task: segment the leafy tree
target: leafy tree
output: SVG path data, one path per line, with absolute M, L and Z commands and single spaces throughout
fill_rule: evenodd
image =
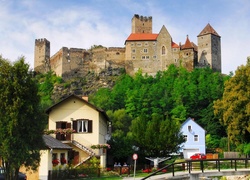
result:
M 44 117 L 44 113 L 42 113 L 39 105 L 40 101 L 38 94 L 38 89 L 36 84 L 32 77 L 31 73 L 29 73 L 29 66 L 24 62 L 24 58 L 22 57 L 12 65 L 10 62 L 0 57 L 0 155 L 3 161 L 3 165 L 6 171 L 5 175 L 5 179 L 9 180 L 12 179 L 17 179 L 20 166 L 24 165 L 29 168 L 35 169 L 38 167 L 40 159 L 40 151 L 44 146 L 44 142 L 42 137 L 46 122 Z
M 108 142 L 111 146 L 111 149 L 109 149 L 109 153 L 114 157 L 116 161 L 126 161 L 128 156 L 131 156 L 132 152 L 132 143 L 130 137 L 126 135 L 129 131 L 129 128 L 131 124 L 131 118 L 130 116 L 126 114 L 125 109 L 121 109 L 113 112 L 111 111 L 107 111 L 107 114 L 112 122 L 112 137 L 110 141 Z
M 36 81 L 37 81 L 38 89 L 39 92 L 38 93 L 41 98 L 41 106 L 45 109 L 52 105 L 53 103 L 52 99 L 51 98 L 55 83 L 61 83 L 63 81 L 61 77 L 56 76 L 56 74 L 54 72 L 50 71 L 48 72 L 44 74 L 40 74 L 35 77 Z
M 134 141 L 136 146 L 139 147 L 141 152 L 144 152 L 144 155 L 148 156 L 152 156 L 159 157 L 165 156 L 173 152 L 177 152 L 180 147 L 180 146 L 184 141 L 182 134 L 180 132 L 180 126 L 179 122 L 174 119 L 163 119 L 164 117 L 163 115 L 155 114 L 153 114 L 149 120 L 146 116 L 141 116 L 133 120 L 132 123 L 131 130 L 133 138 Z
M 227 131 L 230 141 L 236 145 L 250 143 L 250 100 L 249 102 L 250 96 L 250 59 L 245 66 L 240 66 L 236 71 L 234 76 L 228 80 L 225 84 L 225 89 L 222 98 L 216 101 L 214 105 L 214 113 L 219 117 L 222 124 L 226 126 Z

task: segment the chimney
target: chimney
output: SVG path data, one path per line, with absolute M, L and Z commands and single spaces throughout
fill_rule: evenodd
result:
M 88 96 L 82 96 L 82 99 L 88 102 Z

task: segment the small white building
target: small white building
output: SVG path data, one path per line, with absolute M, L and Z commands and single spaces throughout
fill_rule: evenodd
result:
M 41 151 L 41 159 L 39 169 L 39 180 L 47 180 L 49 171 L 53 169 L 53 166 L 57 166 L 67 164 L 68 156 L 68 151 L 72 149 L 71 147 L 66 144 L 64 144 L 60 141 L 56 139 L 49 135 L 44 135 L 43 137 L 46 147 L 47 148 Z M 54 160 L 54 165 L 53 163 Z
M 185 159 L 189 159 L 191 155 L 192 155 L 195 153 L 202 153 L 206 154 L 205 139 L 205 130 L 191 118 L 189 117 L 181 126 L 181 131 L 185 139 L 185 142 L 184 142 L 181 150 L 179 151 L 184 153 L 183 154 L 183 155 Z

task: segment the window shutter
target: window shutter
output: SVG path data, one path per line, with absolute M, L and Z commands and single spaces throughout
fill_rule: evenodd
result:
M 66 140 L 71 140 L 71 134 L 69 133 L 67 134 L 66 135 Z M 71 123 L 68 123 L 67 121 L 66 128 L 71 128 Z
M 91 133 L 92 133 L 93 125 L 91 124 L 93 124 L 91 119 L 90 121 L 89 119 L 88 124 L 88 132 Z
M 77 121 L 73 121 L 73 131 L 74 129 L 76 133 L 77 131 Z
M 61 128 L 61 123 L 63 122 L 56 122 L 56 129 Z
M 66 126 L 67 128 L 71 128 L 71 123 L 67 123 Z
M 61 128 L 61 124 L 63 123 L 60 122 L 56 122 L 56 129 L 57 129 Z M 61 134 L 59 133 L 56 134 L 56 139 L 59 140 L 61 140 Z

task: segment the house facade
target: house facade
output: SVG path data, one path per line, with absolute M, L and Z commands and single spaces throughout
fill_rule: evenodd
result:
M 206 153 L 205 138 L 205 130 L 191 118 L 189 117 L 181 126 L 181 131 L 185 139 L 185 141 L 182 146 L 182 149 L 179 151 L 183 152 L 183 155 L 185 159 L 189 159 L 191 155 L 192 155 L 195 153 Z
M 106 167 L 106 152 L 104 148 L 98 149 L 92 149 L 91 146 L 99 144 L 106 144 L 108 135 L 110 137 L 108 130 L 109 119 L 105 112 L 91 104 L 85 99 L 82 98 L 75 95 L 71 95 L 57 103 L 51 107 L 45 112 L 49 115 L 48 126 L 48 131 L 56 131 L 60 133 L 51 134 L 52 137 L 73 148 L 67 152 L 67 161 L 75 167 L 81 164 L 89 159 L 94 156 L 100 158 L 101 167 Z

